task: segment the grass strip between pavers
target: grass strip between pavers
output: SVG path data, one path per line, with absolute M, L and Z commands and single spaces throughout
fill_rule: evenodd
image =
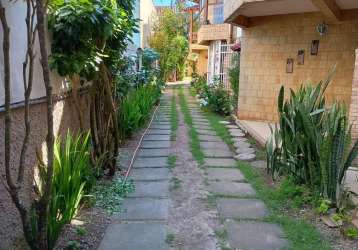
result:
M 177 156 L 172 154 L 168 156 L 167 161 L 169 169 L 171 169 L 171 170 L 175 168 L 176 166 L 176 164 Z
M 171 137 L 171 141 L 175 141 L 176 140 L 176 136 L 178 127 L 178 116 L 176 104 L 176 97 L 175 92 L 176 92 L 173 88 L 173 94 L 171 102 Z
M 262 199 L 270 211 L 270 215 L 264 219 L 264 221 L 277 224 L 277 225 L 281 226 L 286 236 L 290 243 L 288 249 L 302 250 L 303 249 L 314 249 L 325 250 L 332 249 L 315 227 L 310 223 L 304 219 L 300 218 L 294 218 L 285 214 L 282 210 L 287 209 L 291 210 L 291 208 L 287 208 L 287 199 L 289 199 L 285 194 L 284 190 L 268 187 L 265 183 L 264 177 L 255 169 L 246 162 L 237 161 L 237 165 L 249 183 L 253 186 L 257 193 L 257 198 Z M 207 110 L 206 116 L 216 133 L 231 147 L 232 147 L 233 142 L 228 130 L 225 125 L 220 123 L 223 118 Z M 299 211 L 292 208 L 292 216 Z
M 188 134 L 190 139 L 190 146 L 191 152 L 194 158 L 198 163 L 199 167 L 203 167 L 204 163 L 204 153 L 201 151 L 199 137 L 198 139 L 198 134 L 195 128 L 194 128 L 192 119 L 190 111 L 182 86 L 179 90 L 179 101 L 180 107 L 184 117 L 184 121 L 187 126 L 188 130 Z

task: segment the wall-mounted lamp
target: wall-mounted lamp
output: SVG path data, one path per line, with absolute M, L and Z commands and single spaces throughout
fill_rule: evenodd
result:
M 320 23 L 316 26 L 316 28 L 317 32 L 322 36 L 327 34 L 328 30 L 328 25 L 324 22 Z

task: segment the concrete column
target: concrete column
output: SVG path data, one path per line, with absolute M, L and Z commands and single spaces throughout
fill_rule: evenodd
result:
M 358 49 L 356 49 L 356 57 L 354 70 L 352 88 L 352 94 L 350 108 L 350 121 L 352 125 L 352 138 L 354 139 L 358 139 Z

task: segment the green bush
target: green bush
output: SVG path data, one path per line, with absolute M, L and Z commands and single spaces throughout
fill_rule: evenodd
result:
M 192 85 L 198 95 L 199 99 L 199 104 L 203 107 L 207 107 L 212 111 L 221 115 L 230 115 L 232 110 L 232 99 L 230 93 L 225 89 L 223 85 L 218 78 L 214 79 L 213 83 L 207 84 L 205 80 L 200 77 L 198 77 L 192 81 Z
M 161 93 L 160 86 L 152 84 L 148 84 L 140 87 L 128 93 L 126 97 L 122 101 L 120 105 L 119 116 L 118 123 L 119 121 L 119 127 L 122 138 L 125 138 L 131 135 L 137 129 L 143 126 L 149 117 L 152 108 L 158 101 L 160 97 Z
M 155 50 L 148 48 L 144 48 L 142 55 L 142 65 L 141 69 L 137 70 L 138 57 L 133 55 L 131 56 L 124 56 L 119 59 L 120 63 L 115 72 L 116 96 L 117 100 L 120 100 L 127 95 L 130 91 L 146 84 L 154 82 L 158 82 L 160 74 L 160 69 L 155 67 L 155 61 L 159 59 L 159 54 Z
M 207 84 L 206 80 L 204 76 L 201 76 L 195 73 L 194 72 L 192 76 L 191 87 L 194 88 L 196 93 L 201 93 L 206 86 Z
M 274 177 L 278 175 L 287 175 L 292 177 L 296 183 L 308 185 L 312 191 L 329 200 L 336 206 L 340 207 L 341 200 L 343 193 L 342 183 L 346 171 L 358 153 L 358 145 L 356 141 L 351 149 L 351 141 L 350 128 L 348 125 L 348 117 L 345 106 L 339 103 L 335 103 L 330 107 L 326 106 L 324 94 L 331 80 L 332 73 L 328 78 L 320 82 L 315 86 L 302 86 L 296 93 L 291 89 L 290 98 L 284 102 L 284 87 L 281 88 L 278 99 L 279 128 L 276 128 L 267 144 L 267 149 L 268 169 Z
M 69 132 L 68 132 L 64 142 L 62 142 L 60 137 L 56 139 L 54 149 L 53 179 L 52 182 L 51 197 L 48 216 L 48 235 L 49 245 L 51 249 L 54 245 L 64 224 L 69 223 L 78 211 L 83 195 L 90 190 L 96 179 L 94 173 L 90 160 L 90 133 L 82 134 L 74 136 Z M 46 175 L 47 173 L 45 165 L 42 163 L 39 165 L 41 181 L 46 180 Z

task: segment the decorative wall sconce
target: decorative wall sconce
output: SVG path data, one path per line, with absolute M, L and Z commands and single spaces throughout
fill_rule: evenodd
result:
M 328 30 L 328 25 L 324 22 L 320 23 L 316 26 L 316 28 L 317 32 L 322 36 L 327 34 Z
M 311 55 L 317 55 L 318 53 L 319 44 L 319 40 L 312 40 L 311 47 Z
M 286 68 L 286 73 L 293 73 L 293 65 L 294 61 L 293 58 L 289 58 L 287 59 Z
M 298 65 L 302 65 L 304 64 L 304 60 L 305 50 L 301 49 L 299 50 L 298 51 L 297 59 L 297 63 Z

